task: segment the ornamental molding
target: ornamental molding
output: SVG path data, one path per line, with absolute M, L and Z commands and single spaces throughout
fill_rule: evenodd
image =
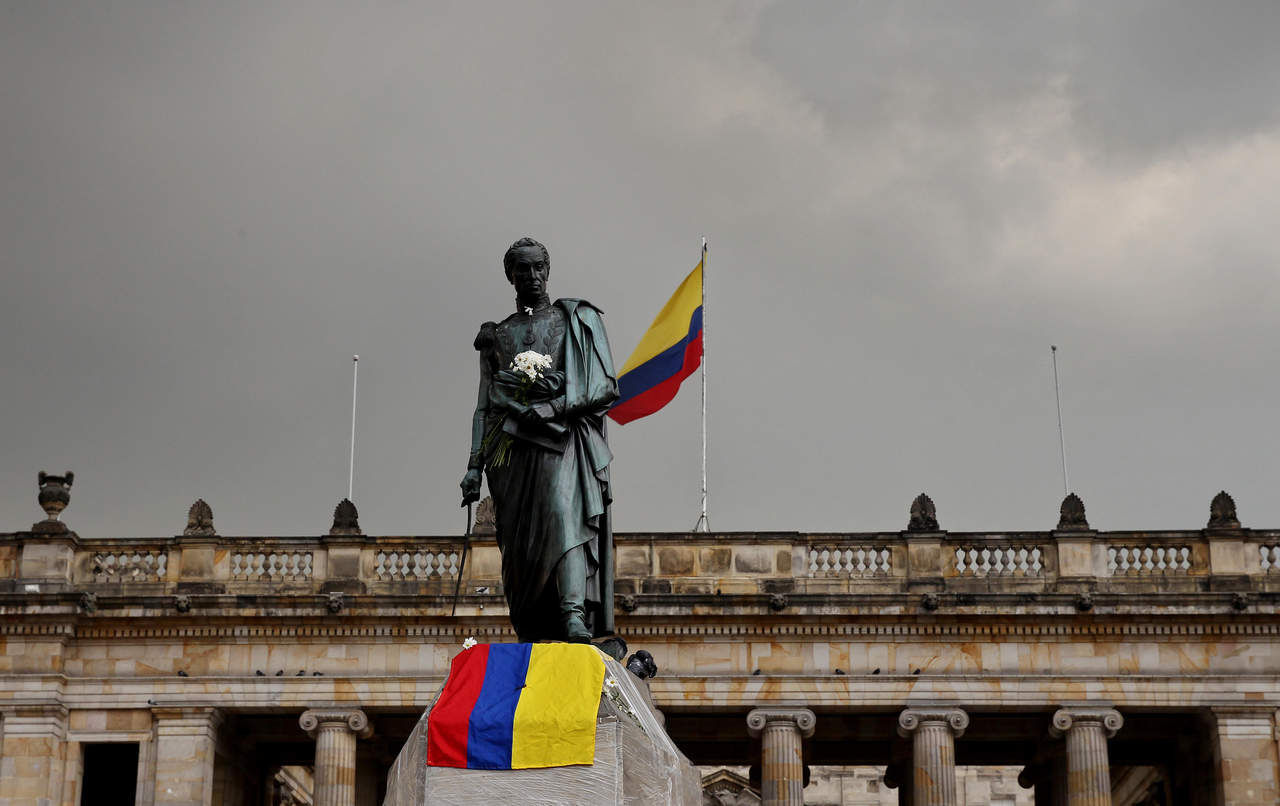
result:
M 1263 638 L 1280 636 L 1280 623 L 1243 622 L 1189 623 L 1172 618 L 1166 623 L 1056 623 L 1032 620 L 1010 624 L 955 624 L 892 622 L 880 624 L 622 624 L 630 641 L 725 640 L 729 641 L 790 639 L 801 642 L 874 639 L 896 641 L 921 639 L 971 641 L 976 640 L 1093 641 L 1109 639 L 1165 641 L 1216 640 L 1222 638 Z M 157 625 L 132 622 L 37 624 L 8 621 L 0 623 L 0 635 L 40 637 L 61 641 L 102 641 L 164 639 L 223 641 L 260 641 L 325 639 L 411 639 L 442 643 L 458 642 L 472 635 L 482 642 L 512 641 L 515 633 L 506 624 L 393 624 L 359 621 L 353 615 L 351 623 L 333 623 L 333 616 L 324 623 L 286 625 L 267 623 L 218 624 L 214 623 Z
M 27 636 L 45 636 L 56 639 L 74 639 L 76 635 L 75 625 L 68 623 L 51 624 L 45 623 L 25 623 L 0 621 L 0 635 Z
M 1054 712 L 1049 731 L 1054 738 L 1061 738 L 1073 729 L 1088 726 L 1096 726 L 1102 729 L 1108 739 L 1113 737 L 1124 724 L 1123 716 L 1116 710 L 1111 708 L 1085 707 L 1066 707 Z
M 904 738 L 908 738 L 918 729 L 925 726 L 944 726 L 949 728 L 955 738 L 961 737 L 969 724 L 968 714 L 960 708 L 944 706 L 909 707 L 899 714 L 897 733 Z
M 769 724 L 781 724 L 794 726 L 803 738 L 808 738 L 812 736 L 816 723 L 816 717 L 813 711 L 807 708 L 797 707 L 768 707 L 754 709 L 748 713 L 746 720 L 750 736 L 757 739 Z
M 299 725 L 311 738 L 315 738 L 320 731 L 328 728 L 346 729 L 363 739 L 371 738 L 373 732 L 366 714 L 360 709 L 321 708 L 307 710 L 299 717 Z

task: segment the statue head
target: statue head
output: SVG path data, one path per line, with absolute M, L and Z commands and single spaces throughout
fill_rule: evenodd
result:
M 526 237 L 518 240 L 506 251 L 503 260 L 506 277 L 516 289 L 518 296 L 522 298 L 536 298 L 545 294 L 550 270 L 550 260 L 548 251 L 544 245 L 531 238 Z

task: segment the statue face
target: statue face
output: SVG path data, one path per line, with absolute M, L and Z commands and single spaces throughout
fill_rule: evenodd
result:
M 517 291 L 517 295 L 523 298 L 535 298 L 545 293 L 549 274 L 549 267 L 543 259 L 542 251 L 535 247 L 522 247 L 514 252 L 509 274 L 509 278 Z

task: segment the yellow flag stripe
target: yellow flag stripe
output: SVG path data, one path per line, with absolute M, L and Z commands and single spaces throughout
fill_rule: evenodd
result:
M 512 735 L 511 769 L 522 769 L 594 763 L 596 721 L 605 671 L 605 666 L 597 650 L 590 644 L 533 644 L 524 688 L 515 711 Z
M 701 261 L 684 280 L 659 313 L 619 373 L 620 375 L 645 362 L 689 336 L 690 321 L 693 313 L 702 303 L 702 265 Z

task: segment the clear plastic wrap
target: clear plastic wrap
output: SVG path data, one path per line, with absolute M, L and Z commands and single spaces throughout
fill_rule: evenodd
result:
M 597 717 L 595 759 L 592 765 L 519 770 L 472 770 L 426 766 L 426 734 L 430 708 L 418 722 L 388 774 L 387 794 L 382 806 L 410 806 L 484 804 L 561 806 L 701 806 L 701 776 L 666 733 L 642 683 L 611 658 L 606 658 L 606 680 Z

